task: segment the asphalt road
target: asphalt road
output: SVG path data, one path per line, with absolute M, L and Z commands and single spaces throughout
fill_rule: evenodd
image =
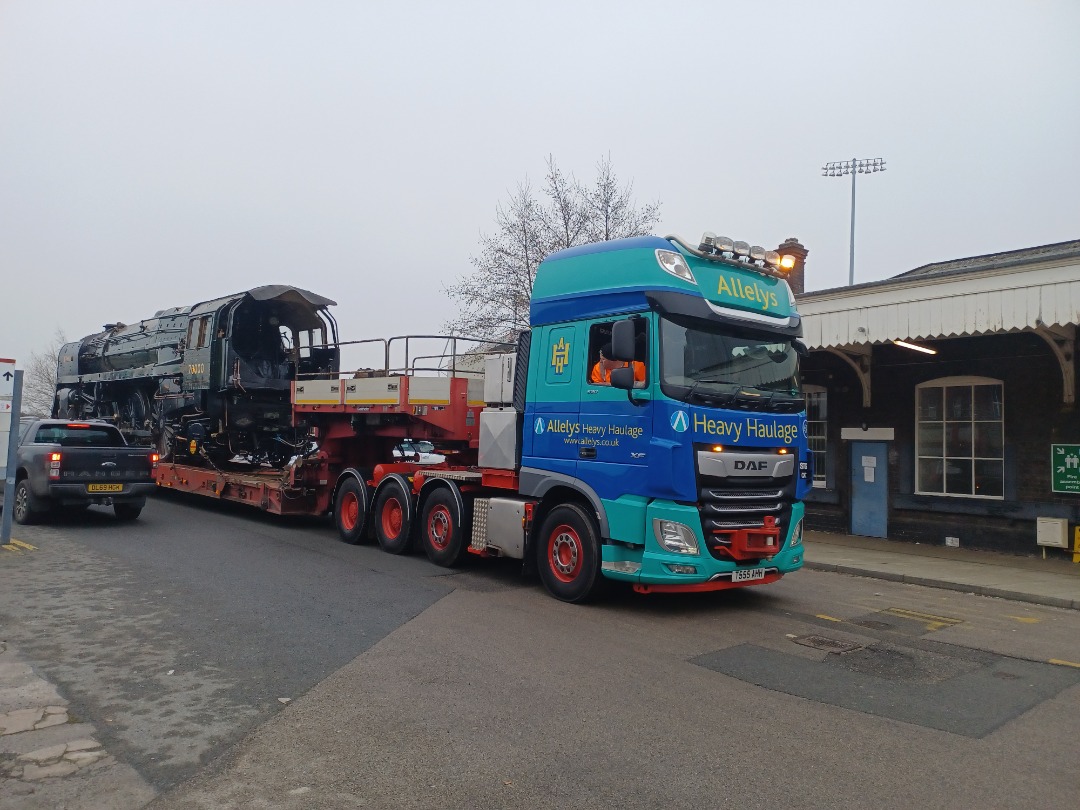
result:
M 117 525 L 104 510 L 16 533 L 33 551 L 0 551 L 1 634 L 71 701 L 74 714 L 96 725 L 107 748 L 161 792 L 154 807 L 853 807 L 1071 807 L 1080 791 L 1075 732 L 1080 726 L 1080 670 L 1047 661 L 1080 661 L 1080 613 L 808 570 L 765 588 L 683 597 L 616 595 L 597 607 L 558 604 L 506 562 L 476 561 L 457 572 L 339 542 L 326 522 L 277 520 L 249 510 L 171 495 L 153 500 L 136 524 Z

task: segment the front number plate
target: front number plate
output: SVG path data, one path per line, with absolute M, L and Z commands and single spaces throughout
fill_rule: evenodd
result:
M 732 572 L 732 582 L 749 582 L 764 579 L 766 573 L 764 569 L 752 569 L 748 570 L 737 570 Z
M 114 484 L 111 483 L 107 484 L 87 484 L 87 492 L 121 492 L 123 489 L 123 484 Z

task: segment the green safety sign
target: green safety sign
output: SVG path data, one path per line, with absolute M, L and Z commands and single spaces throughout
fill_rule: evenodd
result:
M 1080 445 L 1052 444 L 1051 451 L 1052 492 L 1080 494 Z

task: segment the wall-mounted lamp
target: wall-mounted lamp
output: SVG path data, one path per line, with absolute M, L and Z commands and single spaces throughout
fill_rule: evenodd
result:
M 894 340 L 891 342 L 895 345 L 916 351 L 932 355 L 937 354 L 937 350 L 927 347 L 914 344 L 900 340 Z

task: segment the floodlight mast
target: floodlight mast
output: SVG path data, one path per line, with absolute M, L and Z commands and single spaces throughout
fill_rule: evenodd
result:
M 822 175 L 831 177 L 851 175 L 850 247 L 849 260 L 849 286 L 854 285 L 854 267 L 855 203 L 855 182 L 857 173 L 871 173 L 886 170 L 884 158 L 860 159 L 854 158 L 849 161 L 827 163 L 822 168 Z

